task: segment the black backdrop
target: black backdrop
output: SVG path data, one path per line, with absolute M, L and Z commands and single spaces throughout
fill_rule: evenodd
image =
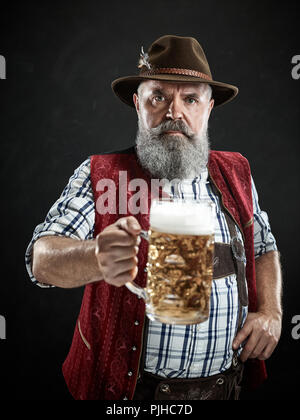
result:
M 292 57 L 299 54 L 299 7 L 295 0 L 277 4 L 272 1 L 170 1 L 163 0 L 150 2 L 34 1 L 1 3 L 0 18 L 0 54 L 6 58 L 6 80 L 0 80 L 1 195 L 2 271 L 0 287 L 0 314 L 6 318 L 6 340 L 0 340 L 1 399 L 70 399 L 61 374 L 61 366 L 70 344 L 83 290 L 41 289 L 30 284 L 24 264 L 24 253 L 35 226 L 43 220 L 49 208 L 61 192 L 76 167 L 89 155 L 132 145 L 136 129 L 135 111 L 120 102 L 111 92 L 110 83 L 116 77 L 135 73 L 140 46 L 147 48 L 153 40 L 165 33 L 196 37 L 204 47 L 215 79 L 235 84 L 240 88 L 239 96 L 232 102 L 215 110 L 210 121 L 210 136 L 214 149 L 239 151 L 249 159 L 260 197 L 261 207 L 267 211 L 281 252 L 284 274 L 284 328 L 279 346 L 268 363 L 269 379 L 255 394 L 244 394 L 245 399 L 287 399 L 296 394 L 299 371 L 299 341 L 292 339 L 292 316 L 300 314 L 298 265 L 299 203 L 299 171 L 298 167 L 299 139 L 300 81 L 292 78 Z

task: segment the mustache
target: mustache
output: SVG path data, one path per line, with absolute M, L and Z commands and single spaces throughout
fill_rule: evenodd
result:
M 150 129 L 151 133 L 157 136 L 161 136 L 161 135 L 165 134 L 166 131 L 178 131 L 182 132 L 182 133 L 191 140 L 194 136 L 194 134 L 189 128 L 183 121 L 179 120 L 171 121 L 172 120 L 168 121 L 165 121 L 160 124 L 156 127 Z

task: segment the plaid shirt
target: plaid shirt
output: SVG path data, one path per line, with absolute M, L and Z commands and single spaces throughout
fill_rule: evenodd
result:
M 145 365 L 145 370 L 161 376 L 174 377 L 205 377 L 220 373 L 226 370 L 231 366 L 233 354 L 232 343 L 237 331 L 237 324 L 239 308 L 236 274 L 213 281 L 210 305 L 210 316 L 206 322 L 196 325 L 180 326 L 170 325 L 149 321 L 149 329 Z M 53 287 L 38 283 L 31 271 L 32 248 L 35 241 L 40 237 L 52 235 L 66 236 L 82 240 L 93 239 L 95 214 L 95 207 L 90 177 L 90 159 L 86 159 L 75 171 L 61 195 L 51 208 L 46 217 L 45 221 L 35 228 L 32 239 L 27 248 L 25 258 L 26 266 L 30 277 L 33 283 L 41 287 Z M 202 198 L 211 200 L 216 204 L 215 225 L 215 242 L 230 243 L 230 236 L 225 217 L 220 206 L 219 197 L 215 195 L 207 178 L 207 170 L 192 180 L 186 180 L 175 186 L 170 184 L 164 187 L 165 191 L 185 198 L 196 199 Z M 260 209 L 256 189 L 252 179 L 252 188 L 254 212 L 254 238 L 255 258 L 272 250 L 277 250 L 275 239 L 271 232 L 267 214 Z M 243 323 L 247 315 L 247 307 L 243 307 Z M 241 233 L 236 226 L 237 236 L 243 241 Z

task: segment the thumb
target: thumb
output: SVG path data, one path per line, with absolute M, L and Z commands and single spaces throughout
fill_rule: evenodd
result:
M 134 236 L 138 236 L 142 229 L 139 223 L 135 217 L 131 216 L 127 217 L 125 217 L 118 220 L 116 224 L 119 228 Z
M 233 349 L 233 350 L 237 350 L 240 346 L 247 338 L 251 333 L 252 332 L 252 328 L 250 324 L 246 321 L 243 327 L 238 333 L 235 338 L 232 345 Z

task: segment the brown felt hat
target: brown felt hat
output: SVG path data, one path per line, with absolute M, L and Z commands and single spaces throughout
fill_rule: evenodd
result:
M 111 86 L 115 94 L 125 103 L 134 107 L 133 99 L 133 95 L 137 90 L 140 83 L 145 80 L 157 80 L 173 82 L 193 82 L 206 83 L 210 85 L 212 89 L 212 95 L 215 102 L 214 107 L 230 101 L 238 94 L 238 88 L 229 84 L 213 80 L 205 54 L 202 48 L 196 39 L 191 37 L 183 37 L 171 35 L 167 35 L 159 38 L 151 45 L 147 53 L 142 49 L 138 66 L 140 73 L 134 76 L 121 77 L 113 81 Z

